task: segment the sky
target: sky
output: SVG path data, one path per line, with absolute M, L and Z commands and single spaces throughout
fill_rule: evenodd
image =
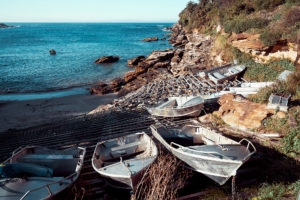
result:
M 190 0 L 0 0 L 0 22 L 176 22 L 178 19 L 178 15 L 185 7 Z

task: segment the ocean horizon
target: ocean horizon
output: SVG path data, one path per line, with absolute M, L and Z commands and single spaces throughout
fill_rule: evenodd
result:
M 76 94 L 81 93 L 88 93 L 87 87 L 100 81 L 109 81 L 114 78 L 122 76 L 129 71 L 135 70 L 127 66 L 127 60 L 140 55 L 148 56 L 153 50 L 161 50 L 172 47 L 167 41 L 160 40 L 156 42 L 142 42 L 143 38 L 152 37 L 165 38 L 164 34 L 169 33 L 164 29 L 173 25 L 172 23 L 97 23 L 90 22 L 86 23 L 81 22 L 71 23 L 15 23 L 8 23 L 18 27 L 16 28 L 0 29 L 0 100 L 18 100 L 43 98 Z M 93 62 L 102 56 L 109 56 L 107 55 L 120 56 L 120 60 L 116 63 L 103 65 L 97 65 Z M 49 54 L 49 49 L 55 49 L 57 53 L 54 57 Z

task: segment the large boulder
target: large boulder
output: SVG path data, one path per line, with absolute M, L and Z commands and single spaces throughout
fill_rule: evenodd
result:
M 145 62 L 148 63 L 157 62 L 170 61 L 173 56 L 174 56 L 174 51 L 176 50 L 172 49 L 165 49 L 167 50 L 162 50 L 154 51 L 146 58 Z
M 133 58 L 129 60 L 128 61 L 128 65 L 129 67 L 133 67 L 137 65 L 141 62 L 145 60 L 145 56 L 139 56 L 134 58 Z
M 131 82 L 132 80 L 136 79 L 136 78 L 138 74 L 139 73 L 133 72 L 127 72 L 124 76 L 125 83 Z
M 122 78 L 116 78 L 112 80 L 110 84 L 111 86 L 116 87 L 120 87 L 124 85 L 125 84 L 125 80 Z
M 219 101 L 220 106 L 219 111 L 215 113 L 226 123 L 233 127 L 243 130 L 250 130 L 255 129 L 261 126 L 261 122 L 269 115 L 274 113 L 275 111 L 271 109 L 267 109 L 267 107 L 265 104 L 255 103 L 248 100 L 239 95 L 235 95 L 230 93 L 231 94 L 226 94 L 222 95 Z
M 141 41 L 144 41 L 145 42 L 158 41 L 158 37 L 149 37 L 151 38 L 146 38 Z
M 118 56 L 102 56 L 102 57 L 98 59 L 93 63 L 97 64 L 106 63 L 111 63 L 116 62 L 120 59 L 119 58 Z
M 155 66 L 156 67 L 160 67 L 158 66 L 165 67 L 167 66 L 165 65 L 169 65 L 170 61 L 174 55 L 174 51 L 176 51 L 172 49 L 169 49 L 165 50 L 153 51 L 146 59 L 141 62 L 136 66 L 135 67 L 135 72 L 139 74 L 147 72 L 148 69 Z

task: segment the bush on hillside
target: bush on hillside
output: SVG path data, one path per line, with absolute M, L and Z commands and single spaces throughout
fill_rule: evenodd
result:
M 283 19 L 282 24 L 287 27 L 290 26 L 294 26 L 295 24 L 300 22 L 300 8 L 298 7 L 292 7 L 291 9 L 287 11 L 283 17 Z
M 267 30 L 264 30 L 260 36 L 260 39 L 264 45 L 269 46 L 274 46 L 281 37 L 282 35 L 279 31 L 266 29 Z
M 253 19 L 236 19 L 229 21 L 225 22 L 224 27 L 225 32 L 229 33 L 233 32 L 238 33 L 244 32 L 252 28 L 262 28 L 268 25 L 268 20 L 260 18 L 255 18 Z
M 275 8 L 275 7 L 285 3 L 287 1 L 283 0 L 254 0 L 255 9 L 258 10 L 269 10 Z

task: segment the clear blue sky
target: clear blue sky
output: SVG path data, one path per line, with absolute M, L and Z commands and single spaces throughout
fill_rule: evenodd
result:
M 0 0 L 0 22 L 174 22 L 178 20 L 178 15 L 190 0 Z

